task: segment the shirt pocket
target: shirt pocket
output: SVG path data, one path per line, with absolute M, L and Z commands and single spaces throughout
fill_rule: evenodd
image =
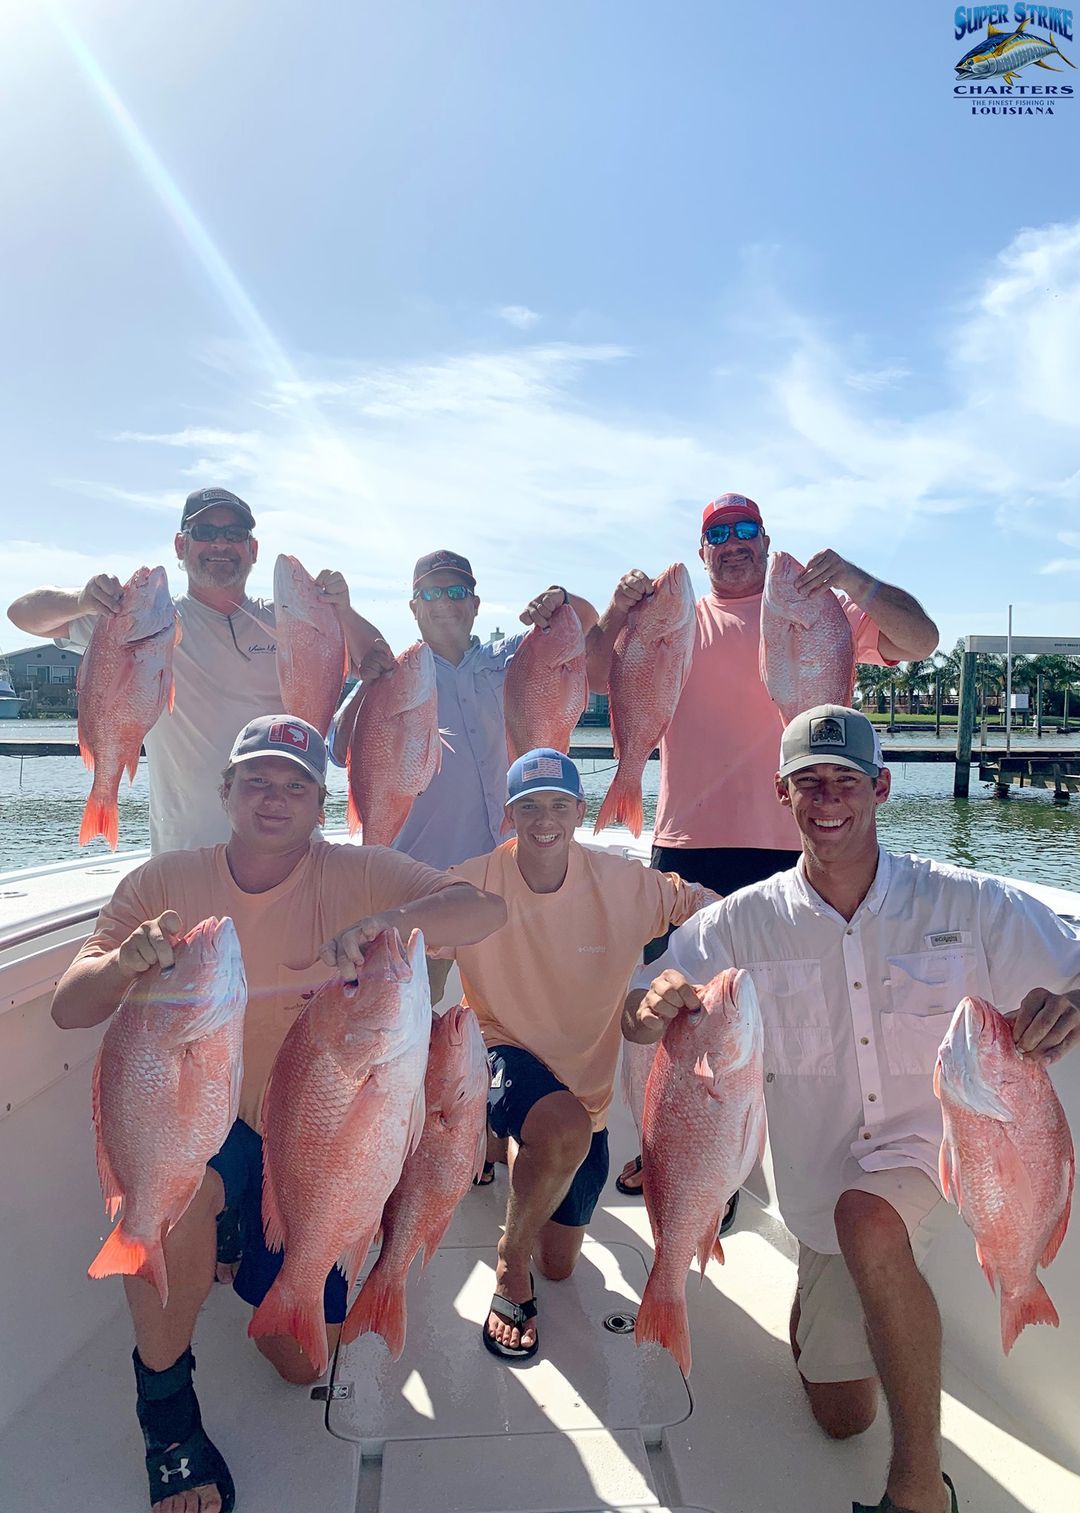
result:
M 880 1017 L 882 1037 L 888 1071 L 898 1075 L 932 1075 L 938 1051 L 957 1005 L 968 991 L 968 984 L 974 973 L 975 952 L 965 949 L 928 951 L 887 957 L 888 997 Z
M 831 1028 L 822 983 L 820 963 L 816 960 L 751 963 L 747 966 L 759 995 L 764 1025 L 766 1078 L 771 1074 L 802 1077 L 832 1078 L 837 1075 Z

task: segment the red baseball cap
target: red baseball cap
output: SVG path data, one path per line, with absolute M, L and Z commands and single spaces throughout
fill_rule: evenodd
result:
M 719 496 L 704 507 L 701 529 L 703 533 L 711 525 L 725 521 L 748 519 L 763 525 L 760 509 L 755 502 L 747 497 L 737 493 L 726 493 Z

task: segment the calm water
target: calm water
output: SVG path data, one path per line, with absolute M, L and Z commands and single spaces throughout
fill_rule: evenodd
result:
M 948 763 L 893 763 L 894 792 L 880 814 L 880 830 L 886 846 L 1067 888 L 1080 888 L 1080 795 L 1067 806 L 1054 806 L 1047 791 L 1018 790 L 1008 802 L 997 801 L 972 777 L 972 797 L 965 801 L 951 798 L 952 766 Z M 76 757 L 22 758 L 0 757 L 0 870 L 79 857 L 77 836 L 90 777 Z M 144 847 L 147 834 L 147 776 L 142 762 L 133 786 L 122 785 L 120 796 L 120 848 Z M 591 824 L 606 790 L 613 763 L 581 761 Z M 326 823 L 330 829 L 344 825 L 346 801 L 344 772 L 331 769 Z M 73 721 L 41 722 L 34 722 L 33 735 L 41 739 L 76 739 Z M 658 763 L 649 763 L 644 784 L 646 825 L 652 825 L 658 784 Z M 599 744 L 608 739 L 607 731 L 582 731 L 582 739 Z M 98 839 L 82 855 L 108 850 Z

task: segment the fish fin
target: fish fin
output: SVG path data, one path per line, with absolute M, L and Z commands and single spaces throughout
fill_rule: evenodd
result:
M 741 1186 L 757 1161 L 761 1159 L 764 1152 L 767 1128 L 764 1104 L 762 1099 L 755 1098 L 747 1108 L 742 1130 L 738 1169 L 738 1186 Z
M 598 813 L 594 828 L 594 835 L 610 824 L 623 823 L 636 838 L 640 836 L 643 825 L 642 791 L 640 777 L 634 778 L 618 770 Z
M 248 1336 L 254 1339 L 271 1336 L 289 1335 L 298 1343 L 320 1377 L 330 1363 L 321 1287 L 313 1297 L 302 1297 L 286 1282 L 284 1268 L 278 1275 L 266 1296 L 255 1311 L 248 1325 Z
M 708 1052 L 701 1055 L 695 1063 L 693 1070 L 694 1076 L 707 1083 L 710 1096 L 716 1096 L 715 1075 L 708 1059 Z
M 164 1253 L 160 1239 L 152 1245 L 125 1235 L 122 1220 L 109 1235 L 88 1269 L 90 1278 L 101 1278 L 117 1274 L 140 1276 L 156 1288 L 164 1308 L 167 1304 L 169 1292 Z
M 177 1045 L 187 1045 L 212 1035 L 224 1028 L 238 1011 L 237 999 L 233 991 L 220 991 L 206 1003 L 205 1008 L 185 1025 L 177 1028 L 173 1043 Z
M 718 1233 L 725 1205 L 721 1205 L 710 1218 L 703 1234 L 698 1243 L 696 1254 L 700 1274 L 703 1280 L 708 1261 L 714 1258 L 724 1263 L 724 1253 L 718 1237 Z
M 1002 31 L 991 24 L 988 24 L 986 33 L 987 37 L 1003 35 Z
M 976 1257 L 991 1290 L 996 1296 L 997 1288 L 997 1274 L 984 1252 L 980 1241 L 976 1240 Z
M 1065 1236 L 1070 1216 L 1072 1196 L 1071 1188 L 1066 1192 L 1065 1202 L 1061 1216 L 1045 1247 L 1039 1262 L 1039 1266 L 1044 1268 L 1050 1265 L 1055 1258 Z
M 639 1344 L 652 1341 L 660 1344 L 672 1355 L 684 1376 L 689 1376 L 692 1364 L 692 1355 L 685 1295 L 681 1293 L 672 1298 L 660 1297 L 658 1288 L 654 1284 L 655 1264 L 647 1282 L 635 1322 L 635 1341 Z
M 405 1345 L 407 1316 L 406 1305 L 406 1277 L 401 1275 L 383 1276 L 377 1264 L 363 1284 L 342 1325 L 341 1338 L 344 1343 L 350 1343 L 363 1333 L 370 1332 L 380 1335 L 384 1340 L 394 1361 L 400 1359 Z
M 115 1220 L 123 1201 L 123 1190 L 112 1168 L 101 1132 L 101 1053 L 99 1049 L 92 1072 L 92 1116 L 95 1129 L 97 1169 L 106 1211 L 110 1220 Z
M 264 1157 L 264 1163 L 261 1207 L 264 1235 L 264 1242 L 269 1250 L 276 1252 L 284 1250 L 286 1235 L 286 1230 L 274 1189 L 270 1161 Z
M 1034 60 L 1036 66 L 1054 72 L 1061 72 L 1062 70 L 1053 67 L 1041 59 Z
M 347 823 L 350 834 L 354 835 L 362 830 L 362 819 L 354 796 L 350 787 L 347 810 Z
M 959 1210 L 962 1206 L 960 1186 L 958 1176 L 947 1139 L 943 1139 L 940 1147 L 938 1169 L 940 1182 L 944 1196 Z
M 1060 1322 L 1056 1308 L 1041 1282 L 1033 1274 L 1029 1290 L 1018 1294 L 1003 1294 L 1001 1300 L 1001 1337 L 1004 1354 L 1008 1355 L 1019 1334 L 1027 1325 L 1044 1324 L 1057 1328 Z
M 355 1243 L 345 1251 L 336 1263 L 337 1268 L 345 1276 L 350 1289 L 376 1239 L 381 1232 L 379 1220 L 365 1232 L 359 1236 Z
M 405 1160 L 415 1151 L 420 1142 L 425 1128 L 427 1108 L 424 1084 L 420 1083 L 417 1089 L 410 1112 L 409 1124 L 406 1137 L 405 1154 Z
M 92 789 L 85 806 L 78 839 L 80 847 L 98 836 L 103 837 L 111 849 L 115 851 L 118 843 L 118 810 L 116 794 L 104 799 Z

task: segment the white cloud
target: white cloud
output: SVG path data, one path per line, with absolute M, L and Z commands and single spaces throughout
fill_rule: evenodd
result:
M 293 550 L 313 567 L 340 566 L 355 589 L 358 603 L 399 645 L 413 626 L 404 601 L 412 561 L 431 546 L 456 546 L 472 555 L 486 601 L 481 630 L 495 613 L 503 626 L 542 582 L 565 581 L 600 603 L 630 564 L 655 571 L 679 555 L 694 568 L 699 506 L 723 488 L 746 492 L 763 504 L 774 540 L 798 554 L 830 544 L 925 597 L 924 583 L 949 582 L 949 613 L 979 619 L 981 580 L 974 574 L 970 591 L 927 549 L 937 521 L 969 510 L 977 561 L 993 546 L 1001 584 L 1017 533 L 1066 548 L 1044 569 L 1065 581 L 1080 532 L 1060 529 L 1077 519 L 1080 412 L 1080 225 L 1022 232 L 991 265 L 967 303 L 952 312 L 929 312 L 927 332 L 946 355 L 934 406 L 902 397 L 903 351 L 876 362 L 861 339 L 840 340 L 775 295 L 740 301 L 705 368 L 737 375 L 684 421 L 626 397 L 653 394 L 649 370 L 628 344 L 527 341 L 509 351 L 478 348 L 407 362 L 297 360 L 295 378 L 258 377 L 238 344 L 215 343 L 209 358 L 232 383 L 237 399 L 205 423 L 170 432 L 125 432 L 112 485 L 76 484 L 120 503 L 173 510 L 193 481 L 226 481 L 252 503 L 263 549 L 255 585 L 268 590 L 275 552 Z M 41 548 L 44 577 L 56 579 L 55 556 Z M 177 456 L 163 469 L 162 448 Z
M 499 318 L 518 329 L 527 331 L 540 322 L 542 316 L 528 307 L 520 304 L 512 304 L 499 307 L 495 313 Z
M 1041 574 L 1053 575 L 1073 572 L 1080 573 L 1080 557 L 1075 558 L 1060 558 L 1049 561 L 1040 568 Z

